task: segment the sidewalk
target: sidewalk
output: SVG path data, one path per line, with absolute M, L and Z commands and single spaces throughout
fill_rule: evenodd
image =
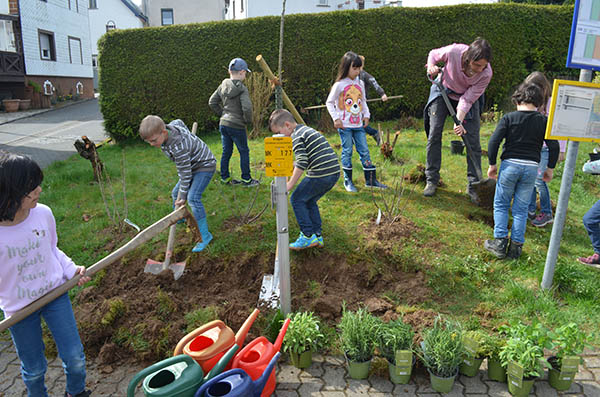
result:
M 55 105 L 49 108 L 39 109 L 32 109 L 23 111 L 11 112 L 10 113 L 4 112 L 0 112 L 0 125 L 9 123 L 18 120 L 34 116 L 35 115 L 63 108 L 83 102 L 93 99 L 91 98 L 87 99 L 82 99 L 75 101 L 71 100 L 69 101 L 59 102 Z
M 302 397 L 311 396 L 320 397 L 383 396 L 425 397 L 442 396 L 430 387 L 429 378 L 423 370 L 415 371 L 408 385 L 395 385 L 388 380 L 387 376 L 381 377 L 373 374 L 366 380 L 350 380 L 342 357 L 314 355 L 312 366 L 306 370 L 299 370 L 285 362 L 278 364 L 276 397 Z M 573 397 L 600 397 L 600 352 L 587 352 L 584 356 L 584 362 L 570 390 L 560 393 L 551 388 L 546 379 L 536 381 L 533 396 L 542 397 L 566 396 Z M 103 373 L 89 357 L 87 384 L 94 397 L 106 396 L 125 397 L 128 385 L 133 375 L 144 368 L 105 368 Z M 0 338 L 0 397 L 17 397 L 26 396 L 25 387 L 20 375 L 20 364 L 11 341 L 4 333 Z M 491 381 L 487 378 L 486 361 L 477 376 L 470 378 L 460 375 L 451 392 L 443 396 L 494 397 L 510 397 L 506 384 Z M 45 380 L 51 397 L 60 397 L 64 395 L 65 380 L 60 359 L 52 359 Z M 138 387 L 136 396 L 144 395 Z

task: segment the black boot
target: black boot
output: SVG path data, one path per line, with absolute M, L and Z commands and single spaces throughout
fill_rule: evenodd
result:
M 352 181 L 352 169 L 343 169 L 344 175 L 344 185 L 345 189 L 349 192 L 353 192 L 353 193 L 357 192 L 357 190 Z
M 511 238 L 508 248 L 506 257 L 512 259 L 517 259 L 521 256 L 523 244 L 521 244 L 514 242 Z
M 495 238 L 492 240 L 486 240 L 484 243 L 484 248 L 501 260 L 507 256 L 507 252 L 508 238 Z
M 364 170 L 365 180 L 366 187 L 370 187 L 383 189 L 387 189 L 388 187 L 384 184 L 380 183 L 376 178 L 376 171 L 377 170 L 374 169 L 370 170 Z

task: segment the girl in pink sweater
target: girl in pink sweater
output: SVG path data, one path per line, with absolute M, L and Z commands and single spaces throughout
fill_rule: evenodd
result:
M 76 275 L 80 274 L 79 286 L 89 281 L 90 277 L 84 277 L 85 267 L 77 265 L 57 247 L 56 223 L 50 208 L 38 202 L 41 193 L 42 171 L 36 163 L 27 157 L 0 151 L 0 307 L 7 318 Z M 68 293 L 61 296 L 9 328 L 11 336 L 21 363 L 21 371 L 29 396 L 48 396 L 44 382 L 47 365 L 42 337 L 41 318 L 43 317 L 54 338 L 66 375 L 66 387 L 65 396 L 87 397 L 91 393 L 85 389 L 85 358 Z

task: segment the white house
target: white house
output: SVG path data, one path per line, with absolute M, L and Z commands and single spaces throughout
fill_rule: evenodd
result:
M 94 88 L 97 88 L 98 74 L 98 66 L 97 62 L 98 56 L 98 50 L 97 43 L 101 36 L 110 30 L 115 29 L 141 28 L 146 26 L 148 19 L 136 5 L 130 0 L 87 0 L 89 7 L 89 25 L 91 40 L 91 49 L 92 63 L 94 75 Z
M 498 0 L 403 0 L 403 7 L 423 7 L 444 6 L 448 5 L 469 4 L 485 4 L 498 3 Z
M 88 15 L 88 0 L 19 0 L 18 4 L 26 79 L 37 82 L 45 89 L 46 94 L 54 93 L 58 95 L 79 94 L 84 97 L 93 97 L 91 42 Z
M 161 26 L 177 24 L 199 23 L 204 22 L 225 20 L 225 0 L 142 0 L 142 11 L 148 18 L 148 26 Z

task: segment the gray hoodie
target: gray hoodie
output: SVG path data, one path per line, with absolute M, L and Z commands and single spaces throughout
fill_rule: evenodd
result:
M 241 80 L 235 80 L 228 78 L 223 80 L 221 84 L 210 97 L 209 101 L 209 105 L 214 112 L 221 117 L 220 124 L 228 127 L 240 129 L 245 129 L 245 125 L 251 123 L 252 119 L 252 104 L 249 95 L 248 90 Z

